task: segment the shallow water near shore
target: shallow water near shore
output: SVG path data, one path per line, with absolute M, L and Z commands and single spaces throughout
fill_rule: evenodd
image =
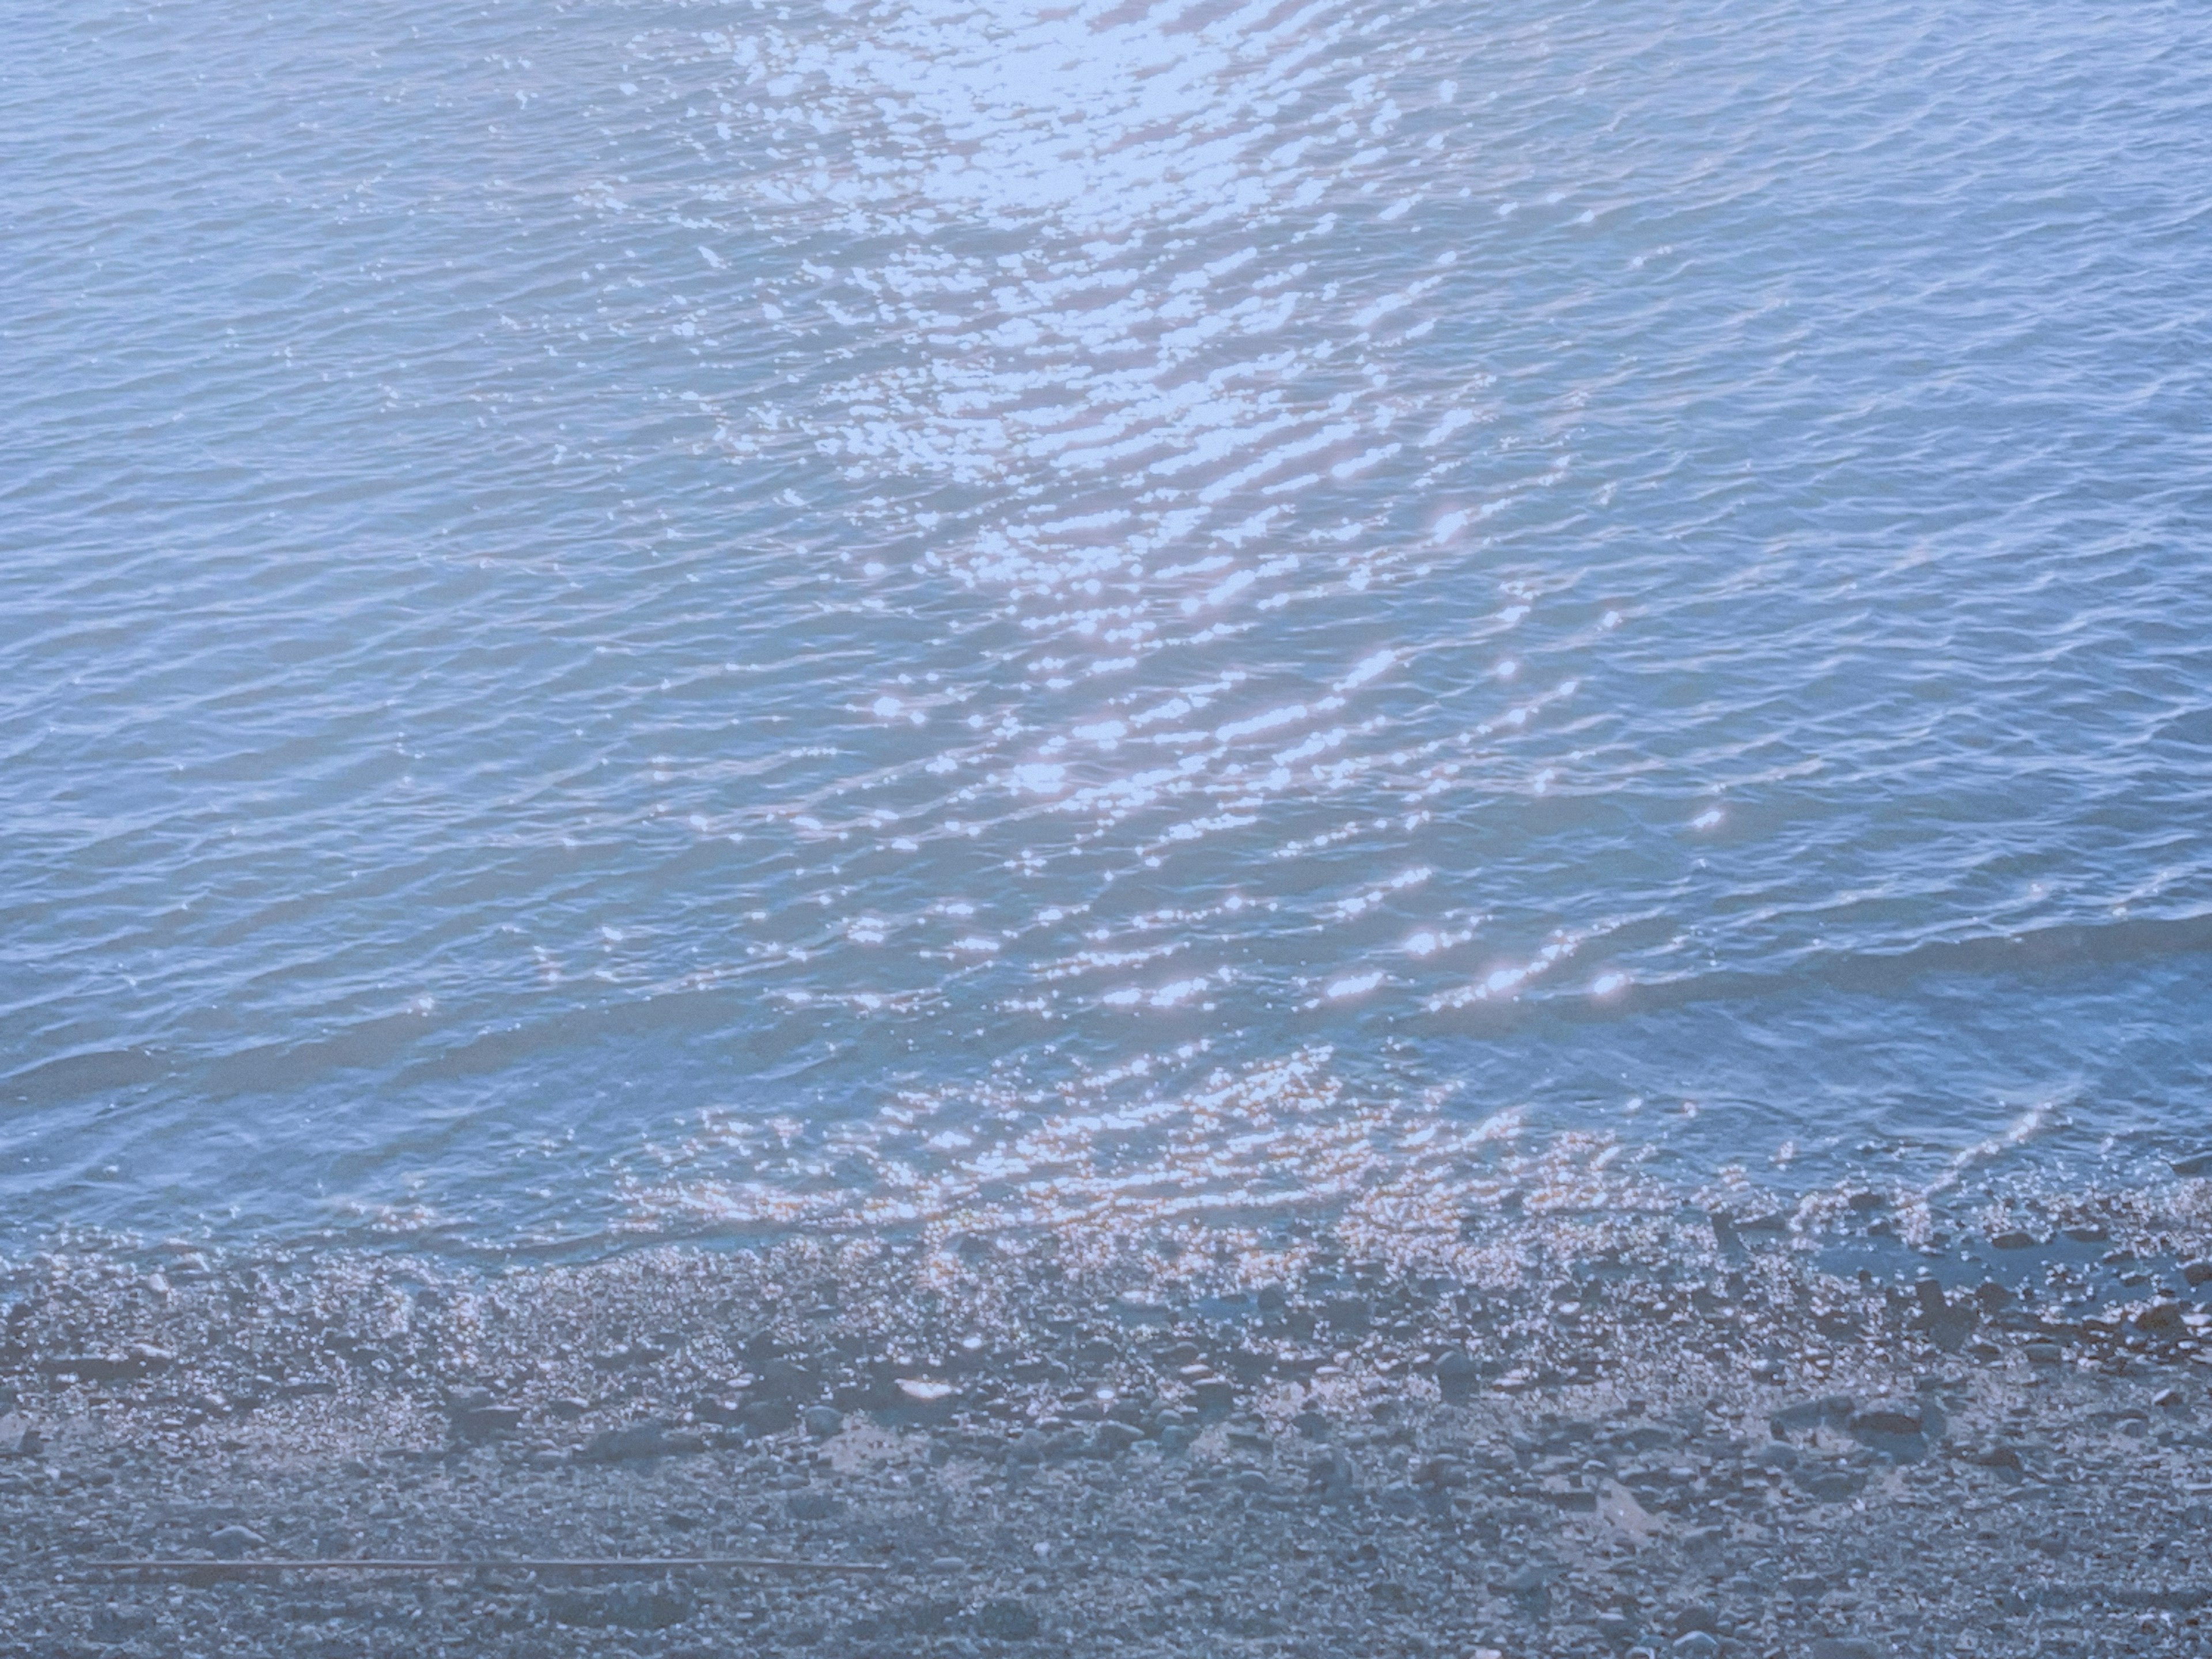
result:
M 893 1237 L 1340 1222 L 1373 1234 L 1511 1236 L 1532 1213 L 1715 1211 L 1900 1266 L 2029 1223 L 2040 1247 L 2092 1192 L 2156 1206 L 2207 1139 L 2212 954 L 2212 458 L 2205 444 L 2212 21 L 2182 5 L 1136 7 L 586 4 L 550 11 L 398 5 L 300 17 L 198 1 L 21 9 L 9 64 L 1 587 L 0 1241 L 26 1249 L 71 1228 L 245 1248 L 309 1237 L 456 1255 L 781 1237 L 798 1225 Z

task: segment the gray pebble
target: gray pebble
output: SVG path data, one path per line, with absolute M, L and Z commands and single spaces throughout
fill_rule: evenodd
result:
M 235 1559 L 264 1547 L 265 1541 L 262 1536 L 242 1525 L 229 1524 L 216 1531 L 209 1540 L 215 1553 L 221 1559 Z

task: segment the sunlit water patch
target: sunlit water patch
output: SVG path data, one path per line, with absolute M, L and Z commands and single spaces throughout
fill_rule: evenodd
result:
M 204 3 L 32 19 L 15 68 L 21 276 L 0 310 L 14 384 L 1 627 L 9 780 L 0 1018 L 11 1222 L 540 1242 L 811 1227 L 1112 1226 L 1319 1213 L 1447 1231 L 1549 1210 L 1715 1203 L 1814 1221 L 1875 1189 L 1913 1234 L 2016 1190 L 2152 1178 L 2211 1131 L 2200 1044 L 2212 923 L 2212 591 L 2201 578 L 2212 470 L 2203 446 L 2207 24 L 2178 9 L 1712 7 L 623 5 L 530 19 L 410 9 L 305 23 Z

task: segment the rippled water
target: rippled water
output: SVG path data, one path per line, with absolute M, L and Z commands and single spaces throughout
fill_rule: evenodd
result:
M 35 3 L 15 9 L 0 83 L 8 280 L 0 289 L 0 1195 L 18 1237 L 69 1224 L 244 1236 L 333 1226 L 457 1243 L 865 1224 L 1345 1212 L 1424 1224 L 1504 1202 L 1608 1203 L 1742 1181 L 1785 1197 L 1863 1180 L 1903 1190 L 2140 1177 L 2212 1129 L 2212 13 L 2185 4 L 1391 4 L 632 3 L 298 9 Z

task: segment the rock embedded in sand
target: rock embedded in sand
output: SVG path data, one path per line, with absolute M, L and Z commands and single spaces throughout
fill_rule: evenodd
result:
M 1921 1436 L 1927 1424 L 1923 1407 L 1917 1401 L 1907 1398 L 1894 1398 L 1877 1401 L 1851 1412 L 1844 1425 L 1853 1435 L 1899 1438 Z
M 696 1433 L 673 1430 L 659 1421 L 649 1420 L 598 1433 L 579 1452 L 580 1458 L 591 1462 L 613 1462 L 704 1452 L 707 1449 L 705 1440 Z
M 1446 1352 L 1435 1362 L 1434 1377 L 1441 1396 L 1449 1403 L 1462 1403 L 1472 1397 L 1480 1389 L 1481 1381 L 1480 1366 L 1463 1350 L 1455 1348 Z
M 1035 1611 L 1025 1602 L 1010 1599 L 997 1599 L 986 1603 L 975 1616 L 976 1633 L 994 1640 L 1022 1641 L 1032 1639 L 1039 1634 L 1040 1621 Z

